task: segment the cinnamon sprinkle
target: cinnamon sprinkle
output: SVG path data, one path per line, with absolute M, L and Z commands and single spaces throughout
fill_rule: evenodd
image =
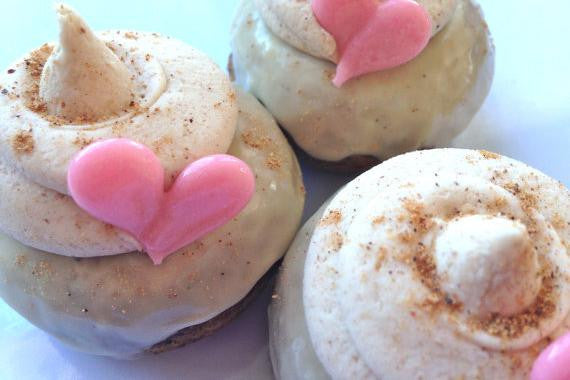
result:
M 417 232 L 421 234 L 425 233 L 432 228 L 434 224 L 431 218 L 431 215 L 426 215 L 423 204 L 413 200 L 408 199 L 403 202 L 404 207 L 409 214 L 410 221 L 414 229 L 414 232 Z
M 500 159 L 501 157 L 499 154 L 485 150 L 479 150 L 479 152 L 483 158 L 490 160 L 493 159 Z
M 524 312 L 516 315 L 507 317 L 496 314 L 491 315 L 487 320 L 470 320 L 472 326 L 477 329 L 483 330 L 492 335 L 505 339 L 513 339 L 525 334 L 528 330 L 538 328 L 542 320 L 547 319 L 555 312 L 556 308 L 555 285 L 554 280 L 559 274 L 552 270 L 544 269 L 541 274 L 542 280 L 542 287 L 534 304 Z
M 29 154 L 33 152 L 35 147 L 35 144 L 31 130 L 29 131 L 24 131 L 20 132 L 13 136 L 12 141 L 12 148 L 16 155 L 20 155 Z
M 342 219 L 342 213 L 338 210 L 330 210 L 328 214 L 323 218 L 321 220 L 319 224 L 322 226 L 333 225 L 335 225 L 339 223 Z

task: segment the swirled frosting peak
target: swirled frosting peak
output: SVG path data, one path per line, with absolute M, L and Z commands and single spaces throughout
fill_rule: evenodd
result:
M 535 251 L 531 249 L 530 237 L 526 228 L 522 223 L 500 216 L 471 215 L 452 220 L 437 239 L 434 257 L 436 262 L 438 275 L 442 280 L 442 286 L 445 291 L 474 315 L 487 316 L 494 313 L 507 316 L 521 312 L 533 303 L 540 289 L 539 267 Z
M 57 7 L 61 28 L 59 44 L 47 43 L 14 62 L 0 76 L 0 194 L 3 201 L 0 206 L 0 229 L 27 246 L 66 256 L 85 257 L 116 255 L 142 249 L 141 244 L 123 231 L 94 218 L 82 210 L 71 198 L 67 177 L 72 160 L 87 147 L 99 142 L 117 139 L 128 139 L 149 148 L 164 173 L 161 189 L 170 189 L 189 165 L 207 156 L 227 154 L 236 134 L 238 116 L 237 95 L 228 77 L 210 58 L 183 42 L 154 33 L 114 30 L 94 33 L 73 10 L 61 5 Z
M 134 99 L 134 87 L 129 71 L 126 66 L 92 31 L 81 17 L 74 10 L 62 4 L 55 7 L 59 17 L 60 31 L 60 40 L 44 66 L 41 75 L 39 94 L 41 99 L 46 103 L 49 114 L 70 120 L 95 121 L 106 117 L 123 113 Z
M 337 63 L 340 59 L 337 43 L 332 35 L 320 25 L 312 7 L 316 1 L 310 0 L 255 0 L 255 4 L 266 24 L 273 33 L 290 45 L 310 55 Z M 452 17 L 457 6 L 457 0 L 418 0 L 417 3 L 428 12 L 431 23 L 431 36 L 435 35 L 446 26 Z M 343 1 L 347 5 L 355 4 L 355 1 Z M 371 1 L 368 5 L 378 5 L 379 1 Z M 358 6 L 362 8 L 362 3 Z
M 526 379 L 538 354 L 550 341 L 568 332 L 570 324 L 570 192 L 561 184 L 524 164 L 492 153 L 452 149 L 437 149 L 406 154 L 387 161 L 364 174 L 341 190 L 329 203 L 312 234 L 304 264 L 303 298 L 306 321 L 312 345 L 326 373 L 334 379 L 421 379 Z

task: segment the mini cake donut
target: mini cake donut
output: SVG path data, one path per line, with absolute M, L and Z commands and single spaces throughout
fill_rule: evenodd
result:
M 494 71 L 494 48 L 480 8 L 470 0 L 387 0 L 383 1 L 371 0 L 348 1 L 344 0 L 241 0 L 232 30 L 232 54 L 230 62 L 237 82 L 258 97 L 302 150 L 332 169 L 360 168 L 405 152 L 421 148 L 444 147 L 468 125 L 489 92 Z
M 233 318 L 263 285 L 271 268 L 281 258 L 299 226 L 304 202 L 304 189 L 300 169 L 294 153 L 270 114 L 251 95 L 233 87 L 228 77 L 209 58 L 184 43 L 154 34 L 126 31 L 93 32 L 73 10 L 63 5 L 56 7 L 61 27 L 60 43 L 44 45 L 13 64 L 0 75 L 0 205 L 0 296 L 29 321 L 79 351 L 121 358 L 170 349 L 212 333 Z
M 551 341 L 570 332 L 570 191 L 560 183 L 519 162 L 490 152 L 453 149 L 435 149 L 405 154 L 389 160 L 362 175 L 342 189 L 314 215 L 299 233 L 285 258 L 270 309 L 270 344 L 273 367 L 277 379 L 459 379 L 527 379 L 539 354 Z M 547 373 L 563 373 L 563 362 L 570 354 L 567 336 L 544 354 L 534 367 L 542 376 L 533 379 L 554 379 Z

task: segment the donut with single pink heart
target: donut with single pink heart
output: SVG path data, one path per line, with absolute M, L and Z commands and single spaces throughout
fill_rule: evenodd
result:
M 481 8 L 472 0 L 241 0 L 232 30 L 232 53 L 230 64 L 237 82 L 256 96 L 274 116 L 280 125 L 299 147 L 323 166 L 335 170 L 357 170 L 402 153 L 422 148 L 445 147 L 467 127 L 489 93 L 494 73 L 494 47 Z
M 300 169 L 295 155 L 272 117 L 255 98 L 233 85 L 230 80 L 207 56 L 182 42 L 156 34 L 128 31 L 93 32 L 75 11 L 64 5 L 57 5 L 61 36 L 58 43 L 43 45 L 12 64 L 0 77 L 0 296 L 28 320 L 66 344 L 87 353 L 122 358 L 165 351 L 209 335 L 231 320 L 263 287 L 294 236 L 301 219 L 305 195 Z

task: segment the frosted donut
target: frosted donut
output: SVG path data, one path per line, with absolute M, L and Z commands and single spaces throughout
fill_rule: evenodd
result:
M 277 379 L 287 379 L 309 374 L 311 378 L 406 379 L 435 378 L 493 379 L 497 378 L 528 379 L 534 360 L 550 341 L 570 331 L 570 257 L 570 192 L 562 184 L 519 162 L 488 152 L 446 149 L 411 153 L 394 158 L 365 173 L 340 191 L 306 224 L 287 254 L 270 311 L 272 361 Z
M 480 8 L 470 0 L 421 3 L 426 6 L 446 10 L 441 15 L 441 25 L 422 52 L 412 60 L 395 68 L 369 73 L 348 81 L 339 88 L 332 83 L 337 69 L 336 49 L 316 20 L 307 13 L 311 11 L 311 3 L 286 1 L 257 2 L 253 0 L 242 0 L 232 27 L 232 64 L 237 82 L 261 100 L 283 128 L 304 151 L 314 158 L 327 163 L 335 163 L 362 156 L 371 157 L 377 162 L 408 151 L 429 147 L 445 147 L 457 135 L 466 128 L 486 97 L 490 89 L 494 71 L 494 48 Z
M 93 34 L 75 12 L 64 6 L 58 7 L 62 32 L 59 48 L 44 46 L 1 76 L 0 117 L 6 126 L 0 147 L 0 274 L 0 297 L 31 322 L 73 348 L 89 353 L 120 358 L 132 357 L 148 352 L 157 353 L 186 344 L 213 333 L 231 320 L 267 282 L 268 272 L 282 256 L 297 230 L 301 218 L 305 196 L 301 173 L 294 153 L 269 113 L 250 95 L 232 86 L 226 75 L 202 54 L 180 42 L 146 33 L 116 31 Z M 255 190 L 248 203 L 216 228 L 158 259 L 140 252 L 144 247 L 127 232 L 98 220 L 66 192 L 69 160 L 74 163 L 94 146 L 116 140 L 120 137 L 144 148 L 159 159 L 166 172 L 164 192 L 181 170 L 203 160 L 204 154 L 223 153 L 224 157 L 243 163 L 255 184 Z M 136 71 L 139 60 L 143 72 L 125 80 L 123 66 Z M 219 183 L 214 183 L 209 193 L 219 193 Z M 81 123 L 68 123 L 71 118 L 79 118 Z M 114 80 L 122 81 L 110 89 Z M 138 105 L 131 106 L 132 95 Z M 191 209 L 189 218 L 198 213 Z M 196 172 L 196 179 L 205 172 Z

